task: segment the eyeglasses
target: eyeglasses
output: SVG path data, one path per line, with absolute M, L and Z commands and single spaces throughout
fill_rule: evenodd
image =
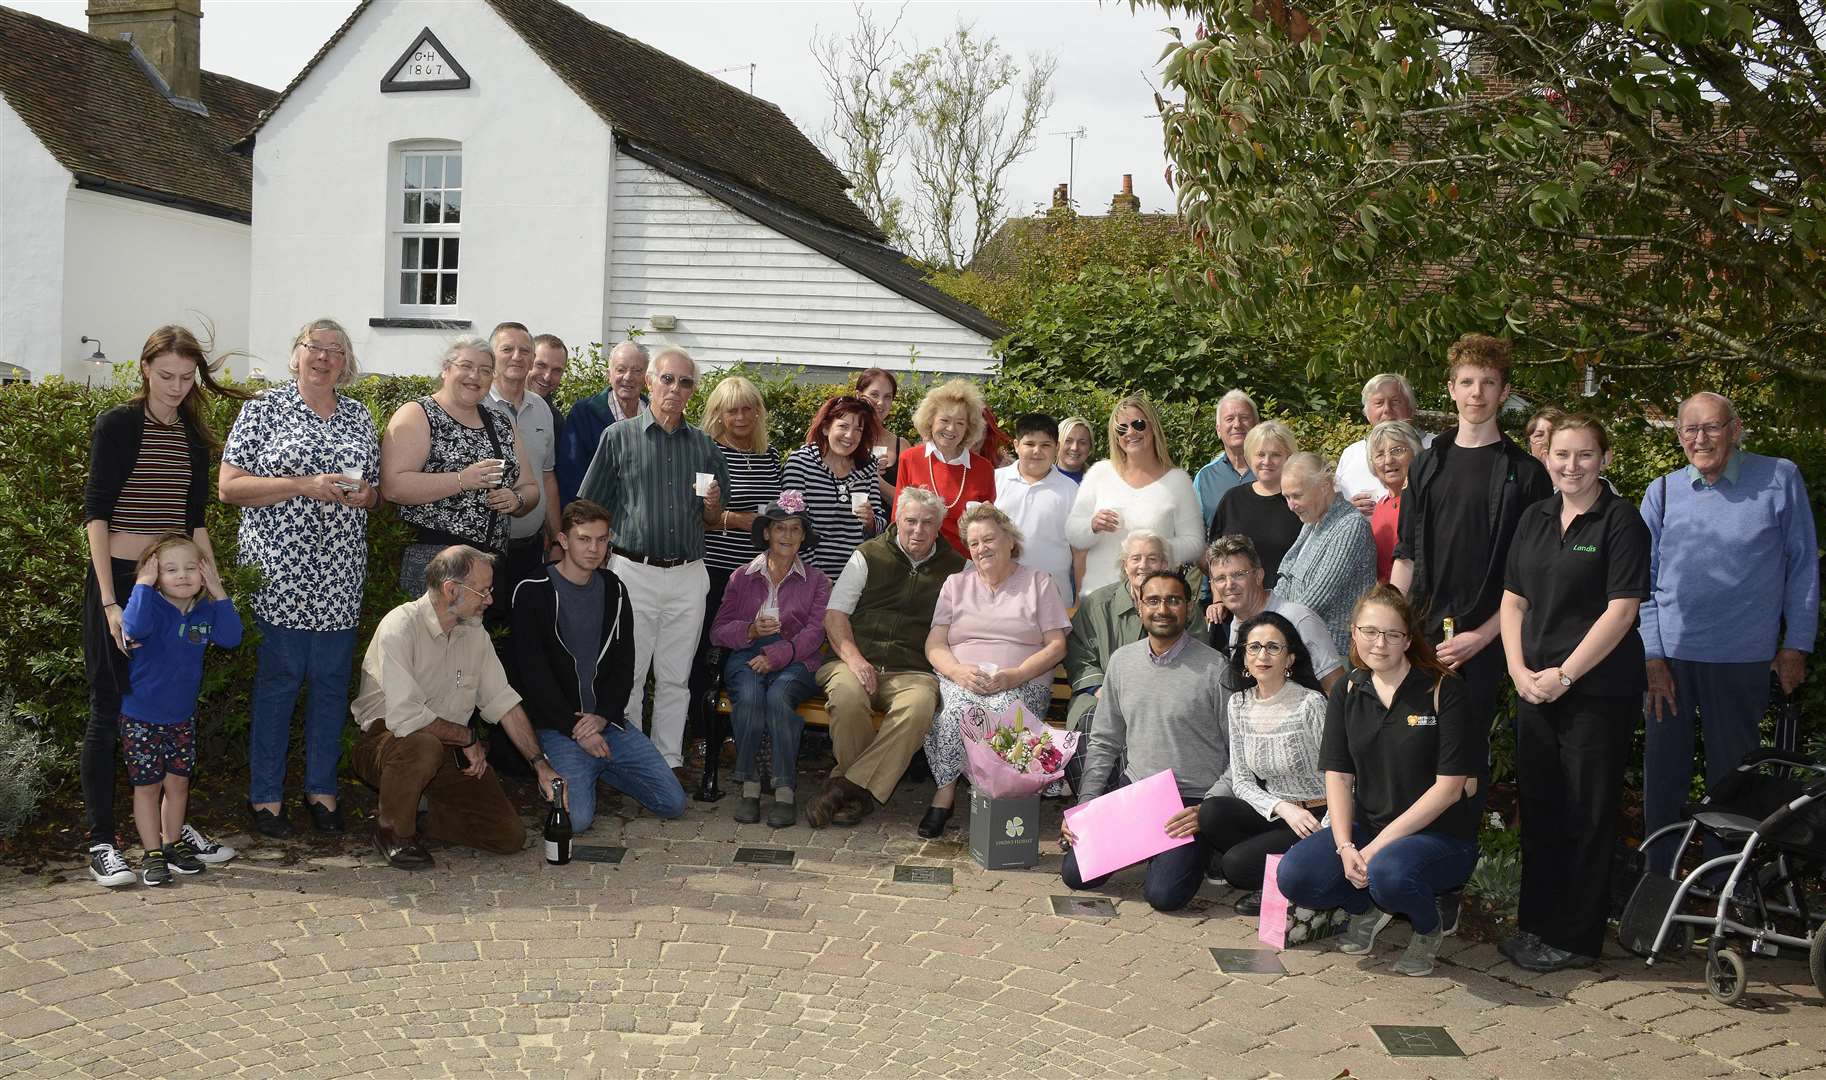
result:
M 1137 433 L 1145 433 L 1148 429 L 1148 423 L 1145 418 L 1139 418 L 1129 422 L 1119 422 L 1115 427 L 1115 432 L 1118 437 L 1126 436 L 1131 430 Z
M 1396 444 L 1376 451 L 1372 456 L 1372 460 L 1379 461 L 1411 456 L 1413 452 L 1412 448 L 1404 444 Z
M 674 375 L 670 373 L 662 373 L 656 376 L 657 381 L 666 387 L 670 388 L 675 386 L 687 392 L 692 390 L 697 384 L 696 377 L 687 375 Z
M 1696 440 L 1702 433 L 1710 439 L 1718 439 L 1731 425 L 1727 423 L 1715 422 L 1703 424 L 1682 426 L 1678 430 L 1678 435 L 1681 440 L 1690 442 Z
M 1402 630 L 1390 630 L 1361 625 L 1353 628 L 1356 634 L 1366 642 L 1384 642 L 1394 645 L 1401 645 L 1409 638 L 1409 634 Z
M 1271 657 L 1278 656 L 1288 648 L 1283 642 L 1271 642 L 1251 641 L 1246 644 L 1245 650 L 1249 655 L 1265 654 Z
M 479 376 L 491 379 L 495 372 L 494 365 L 480 365 L 468 360 L 462 360 L 451 363 L 451 368 L 467 376 Z
M 1221 574 L 1213 573 L 1210 577 L 1211 583 L 1215 585 L 1230 584 L 1240 584 L 1249 580 L 1258 571 L 1253 570 L 1235 572 L 1227 574 Z
M 477 589 L 462 581 L 453 582 L 459 587 L 468 591 L 485 600 L 491 599 L 494 591 L 492 585 L 485 589 Z
M 1140 604 L 1144 607 L 1184 607 L 1187 602 L 1185 598 L 1177 595 L 1171 595 L 1161 596 L 1157 595 L 1143 597 Z
M 296 344 L 306 349 L 310 353 L 321 355 L 334 359 L 340 359 L 346 355 L 345 351 L 341 346 L 335 345 L 324 346 L 311 341 L 301 341 Z

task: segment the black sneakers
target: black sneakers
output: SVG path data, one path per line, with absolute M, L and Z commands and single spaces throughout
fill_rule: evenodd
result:
M 136 876 L 125 858 L 113 843 L 96 843 L 88 848 L 90 873 L 99 884 L 112 888 L 133 882 Z
M 155 849 L 147 852 L 142 862 L 141 879 L 146 886 L 159 886 L 169 883 L 172 879 L 172 874 L 163 849 Z
M 171 870 L 179 874 L 188 876 L 200 873 L 205 869 L 205 865 L 196 852 L 184 839 L 166 844 L 162 850 L 165 859 Z
M 213 841 L 187 822 L 181 830 L 180 838 L 203 863 L 209 865 L 218 865 L 232 860 L 238 854 L 235 848 Z

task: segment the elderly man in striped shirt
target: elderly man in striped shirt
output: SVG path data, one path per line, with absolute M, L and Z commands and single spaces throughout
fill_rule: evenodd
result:
M 705 527 L 719 519 L 728 478 L 726 462 L 711 437 L 684 421 L 684 411 L 698 383 L 696 364 L 684 349 L 669 346 L 653 355 L 648 374 L 651 401 L 646 412 L 605 429 L 582 482 L 580 495 L 609 509 L 614 527 L 611 570 L 627 586 L 635 619 L 634 686 L 643 687 L 650 668 L 654 677 L 651 739 L 670 767 L 682 774 L 690 669 L 704 618 L 708 576 L 704 561 Z M 644 694 L 631 693 L 626 714 L 627 724 L 638 731 L 644 706 Z

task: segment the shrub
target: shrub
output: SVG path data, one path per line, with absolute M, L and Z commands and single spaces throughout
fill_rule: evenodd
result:
M 30 819 L 49 788 L 50 777 L 56 770 L 57 755 L 48 739 L 16 719 L 11 694 L 0 694 L 0 838 L 11 837 Z

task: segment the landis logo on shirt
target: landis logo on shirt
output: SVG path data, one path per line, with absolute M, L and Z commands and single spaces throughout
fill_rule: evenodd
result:
M 1595 544 L 1576 544 L 1571 547 L 1572 551 L 1584 553 L 1595 553 L 1599 550 Z
M 1437 717 L 1432 715 L 1414 714 L 1410 714 L 1407 718 L 1407 724 L 1411 727 L 1428 727 L 1437 726 Z

